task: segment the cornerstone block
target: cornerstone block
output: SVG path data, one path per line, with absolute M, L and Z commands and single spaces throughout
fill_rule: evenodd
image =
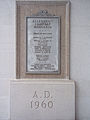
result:
M 48 80 L 36 80 L 38 81 L 32 80 L 12 80 L 11 83 L 11 120 L 75 120 L 75 86 L 73 81 L 69 80 L 52 80 L 48 82 Z

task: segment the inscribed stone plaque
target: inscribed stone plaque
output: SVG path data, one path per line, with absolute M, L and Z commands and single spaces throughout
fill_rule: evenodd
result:
M 34 17 L 28 17 L 26 18 L 27 30 L 27 45 L 26 50 L 27 48 L 26 59 L 27 59 L 26 64 L 26 72 L 29 73 L 44 73 L 42 74 L 48 73 L 52 74 L 61 72 L 60 71 L 60 54 L 59 50 L 60 46 L 60 28 L 60 17 L 52 16 L 38 16 Z

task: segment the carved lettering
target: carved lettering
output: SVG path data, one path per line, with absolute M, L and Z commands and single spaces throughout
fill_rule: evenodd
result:
M 33 98 L 38 98 L 37 91 L 35 91 Z
M 49 98 L 50 96 L 50 92 L 48 91 L 44 91 L 44 98 Z
M 32 99 L 30 103 L 30 108 L 33 109 L 38 109 L 42 108 L 43 109 L 48 109 L 46 108 L 50 109 L 53 108 L 53 98 L 50 92 L 51 91 L 46 90 L 41 92 L 39 91 L 34 91 L 34 93 L 32 97 Z

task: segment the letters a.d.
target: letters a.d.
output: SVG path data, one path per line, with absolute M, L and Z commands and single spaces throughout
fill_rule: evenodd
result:
M 35 91 L 33 97 L 34 98 L 43 98 L 41 97 L 45 98 L 50 98 L 51 96 L 50 91 L 43 91 L 43 95 L 41 96 L 40 96 L 39 92 Z

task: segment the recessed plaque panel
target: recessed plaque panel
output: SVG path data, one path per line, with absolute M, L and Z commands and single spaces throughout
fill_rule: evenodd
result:
M 60 17 L 54 16 L 49 16 L 45 17 L 39 16 L 35 16 L 33 17 L 27 17 L 26 20 L 26 28 L 27 32 L 26 37 L 27 37 L 26 42 L 26 73 L 35 73 L 35 74 L 39 73 L 46 74 L 48 73 L 53 74 L 60 73 Z
M 47 79 L 53 78 L 68 79 L 70 74 L 69 71 L 69 60 L 70 56 L 69 51 L 69 38 L 70 32 L 69 34 L 70 29 L 69 25 L 70 19 L 70 11 L 69 6 L 70 8 L 70 2 L 68 1 L 17 1 L 16 4 L 16 15 L 17 19 L 16 24 L 17 24 L 16 29 L 16 55 L 16 78 L 27 78 L 49 78 Z

